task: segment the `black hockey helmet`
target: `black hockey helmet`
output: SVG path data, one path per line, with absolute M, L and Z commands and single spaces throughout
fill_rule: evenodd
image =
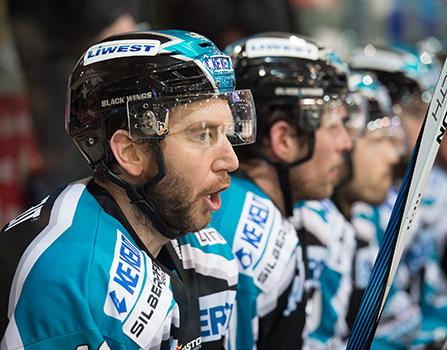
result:
M 417 49 L 400 46 L 381 47 L 369 44 L 362 48 L 359 48 L 353 51 L 350 64 L 351 68 L 365 70 L 374 72 L 381 83 L 385 85 L 391 96 L 393 103 L 406 104 L 415 96 L 425 103 L 429 103 L 431 99 L 440 71 L 440 67 L 437 61 L 427 57 L 428 53 L 421 52 Z
M 233 61 L 238 88 L 251 90 L 255 99 L 257 107 L 266 106 L 293 106 L 299 127 L 301 132 L 312 133 L 319 127 L 320 116 L 323 105 L 344 97 L 348 90 L 348 66 L 332 51 L 311 39 L 291 33 L 268 32 L 254 35 L 248 38 L 238 41 L 226 48 L 225 52 L 230 55 Z M 259 117 L 258 130 L 265 127 Z
M 226 135 L 232 144 L 241 144 L 254 142 L 256 125 L 254 106 L 250 91 L 235 91 L 234 74 L 230 58 L 224 54 L 208 39 L 195 33 L 177 30 L 124 33 L 110 37 L 91 47 L 80 58 L 69 79 L 66 116 L 66 130 L 87 160 L 93 171 L 104 176 L 126 190 L 132 202 L 148 215 L 158 230 L 167 237 L 172 238 L 178 235 L 176 228 L 170 227 L 158 214 L 145 193 L 145 188 L 153 185 L 164 177 L 165 171 L 163 156 L 159 147 L 156 153 L 158 173 L 152 180 L 143 185 L 129 184 L 111 170 L 114 158 L 108 142 L 117 129 L 127 130 L 132 139 L 149 140 L 155 145 L 169 135 L 169 114 L 173 109 L 198 100 L 206 102 L 211 99 L 218 98 L 227 100 L 232 116 L 232 125 L 226 129 Z

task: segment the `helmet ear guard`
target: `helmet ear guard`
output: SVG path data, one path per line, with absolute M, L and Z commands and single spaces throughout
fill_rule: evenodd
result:
M 299 132 L 306 134 L 311 134 L 315 132 L 321 125 L 321 115 L 322 111 L 321 106 L 310 105 L 305 108 L 303 105 L 300 109 L 296 109 L 295 114 L 296 112 L 296 118 Z

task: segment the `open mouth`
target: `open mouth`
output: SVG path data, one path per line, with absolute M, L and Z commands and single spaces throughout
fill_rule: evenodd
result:
M 221 189 L 215 192 L 213 192 L 205 196 L 205 200 L 206 200 L 208 208 L 212 211 L 216 211 L 220 209 L 221 205 L 221 203 L 220 192 L 224 191 L 227 187 L 223 188 L 221 188 Z

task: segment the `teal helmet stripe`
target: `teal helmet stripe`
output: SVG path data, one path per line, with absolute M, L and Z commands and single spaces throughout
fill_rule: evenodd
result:
M 216 93 L 221 92 L 226 92 L 234 90 L 235 85 L 234 73 L 231 66 L 231 58 L 222 52 L 207 38 L 199 34 L 178 30 L 164 30 L 156 33 L 159 35 L 164 35 L 172 40 L 161 45 L 162 52 L 178 52 L 178 54 L 171 56 L 183 61 L 193 61 L 202 71 L 209 81 Z M 216 58 L 223 60 L 229 65 L 220 69 L 211 69 L 205 60 Z

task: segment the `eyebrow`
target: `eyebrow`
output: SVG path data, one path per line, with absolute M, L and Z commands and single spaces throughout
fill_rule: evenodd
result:
M 204 121 L 198 121 L 193 123 L 186 128 L 186 130 L 197 128 L 197 127 L 203 125 L 201 124 L 205 124 L 208 127 L 217 127 L 226 123 L 222 122 L 219 122 L 210 120 L 206 120 Z

